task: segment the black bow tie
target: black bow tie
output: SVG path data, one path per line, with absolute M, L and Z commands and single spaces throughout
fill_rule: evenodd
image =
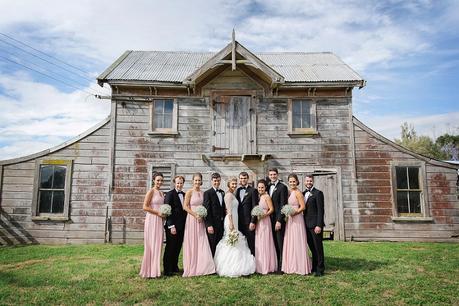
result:
M 184 195 L 186 194 L 182 191 L 178 191 L 177 194 L 180 194 Z
M 223 193 L 224 191 L 220 189 L 217 189 L 216 192 Z
M 313 190 L 311 189 L 306 189 L 305 192 L 311 192 Z
M 248 188 L 246 187 L 240 187 L 240 190 L 246 190 Z

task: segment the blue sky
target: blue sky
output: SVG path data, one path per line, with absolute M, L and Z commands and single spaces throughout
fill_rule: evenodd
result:
M 184 50 L 217 51 L 227 44 L 234 26 L 237 40 L 252 51 L 330 51 L 335 53 L 367 80 L 367 87 L 354 90 L 353 109 L 355 116 L 390 140 L 398 137 L 402 122 L 413 124 L 419 134 L 436 137 L 446 132 L 459 135 L 459 1 L 303 1 L 293 0 L 233 1 L 229 0 L 193 1 L 193 6 L 187 1 L 107 1 L 14 1 L 0 0 L 1 9 L 0 32 L 9 36 L 0 35 L 0 159 L 12 158 L 36 152 L 59 144 L 83 132 L 108 116 L 110 107 L 108 100 L 97 100 L 91 94 L 110 94 L 109 88 L 100 88 L 94 79 L 126 50 Z M 43 53 L 36 51 L 10 38 L 21 41 Z M 41 72 L 32 71 L 25 66 Z

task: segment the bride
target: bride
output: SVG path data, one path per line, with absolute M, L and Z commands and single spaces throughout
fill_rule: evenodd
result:
M 231 178 L 228 182 L 228 190 L 224 198 L 227 212 L 224 221 L 224 236 L 217 245 L 214 258 L 217 274 L 222 276 L 235 277 L 252 274 L 255 272 L 255 258 L 251 253 L 247 243 L 246 237 L 238 230 L 238 202 L 234 195 L 234 193 L 237 187 L 237 178 Z M 234 238 L 236 232 L 238 236 L 236 243 L 231 243 L 231 239 L 236 240 Z

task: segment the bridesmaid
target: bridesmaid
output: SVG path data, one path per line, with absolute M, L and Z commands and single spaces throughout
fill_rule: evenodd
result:
M 268 194 L 266 193 L 267 185 L 266 181 L 262 179 L 257 182 L 257 187 L 259 195 L 259 205 L 265 212 L 258 220 L 255 231 L 255 250 L 256 272 L 262 274 L 267 274 L 271 272 L 275 272 L 277 269 L 277 259 L 271 227 L 271 221 L 269 217 L 274 211 L 272 201 Z
M 163 182 L 163 174 L 159 172 L 153 172 L 153 178 L 154 186 L 147 193 L 144 200 L 143 209 L 146 213 L 144 228 L 144 254 L 139 275 L 144 278 L 153 278 L 161 276 L 160 267 L 161 251 L 163 240 L 163 217 L 159 211 L 160 205 L 164 204 L 164 194 L 159 190 Z
M 193 210 L 198 206 L 203 204 L 203 191 L 201 191 L 202 180 L 202 176 L 199 172 L 193 175 L 193 188 L 187 191 L 184 200 L 184 210 L 188 213 L 185 226 L 183 253 L 183 266 L 184 270 L 183 277 L 187 277 L 194 276 L 211 274 L 215 273 L 215 267 L 203 219 L 198 216 Z
M 283 260 L 282 265 L 282 271 L 285 273 L 291 273 L 303 275 L 310 274 L 311 272 L 311 261 L 308 254 L 307 238 L 304 220 L 302 212 L 305 210 L 305 204 L 303 196 L 298 187 L 299 181 L 296 174 L 293 173 L 288 176 L 288 182 L 290 189 L 290 194 L 287 202 L 296 210 L 294 214 L 289 217 L 286 223 L 286 229 L 284 239 L 283 251 L 282 256 Z

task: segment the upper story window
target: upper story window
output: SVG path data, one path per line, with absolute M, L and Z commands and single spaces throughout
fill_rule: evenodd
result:
M 165 134 L 163 135 L 177 134 L 177 104 L 176 100 L 172 99 L 154 99 L 151 105 L 151 131 L 148 133 L 153 135 L 157 134 L 158 135 Z
M 316 125 L 316 104 L 313 100 L 309 99 L 289 99 L 289 105 L 288 109 L 289 113 L 289 135 L 312 135 L 317 134 Z
M 56 219 L 67 220 L 69 209 L 72 162 L 71 160 L 44 160 L 37 162 L 36 170 L 36 175 L 34 187 L 33 214 L 34 219 Z
M 405 220 L 410 219 L 415 220 L 432 221 L 429 217 L 429 210 L 427 206 L 426 195 L 425 180 L 424 176 L 425 172 L 425 164 L 420 161 L 392 161 L 392 181 L 394 205 L 394 220 Z

